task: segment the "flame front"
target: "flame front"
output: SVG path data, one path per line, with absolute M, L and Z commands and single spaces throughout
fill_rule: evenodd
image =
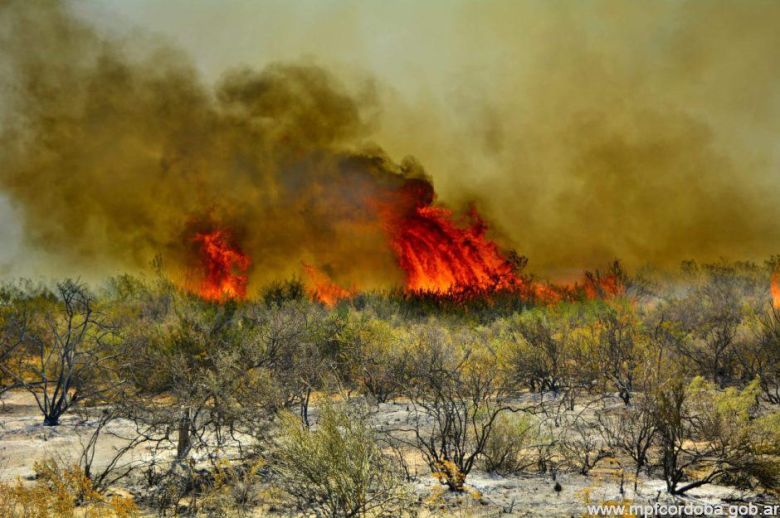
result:
M 773 306 L 774 309 L 780 309 L 780 271 L 776 271 L 772 276 L 771 281 L 771 291 Z
M 431 295 L 437 298 L 452 299 L 459 302 L 500 293 L 515 296 L 524 300 L 547 304 L 580 298 L 609 298 L 624 293 L 623 279 L 617 262 L 608 274 L 586 273 L 584 282 L 567 286 L 539 282 L 520 274 L 525 260 L 512 253 L 503 253 L 497 244 L 487 237 L 487 226 L 473 207 L 461 221 L 451 209 L 434 203 L 433 186 L 425 179 L 408 179 L 400 186 L 388 190 L 368 201 L 387 238 L 387 244 L 404 276 L 404 291 L 409 294 Z M 233 240 L 229 229 L 196 232 L 191 241 L 196 245 L 201 268 L 197 283 L 192 290 L 205 299 L 220 302 L 231 299 L 243 299 L 247 296 L 248 274 L 251 260 Z M 309 296 L 329 308 L 357 293 L 358 287 L 346 288 L 333 281 L 330 275 L 310 264 L 302 262 Z M 780 305 L 780 275 L 775 275 L 772 286 L 775 307 Z
M 495 243 L 486 237 L 487 227 L 475 210 L 470 211 L 468 225 L 462 226 L 455 223 L 452 211 L 443 207 L 433 205 L 433 187 L 425 180 L 409 180 L 390 204 L 386 201 L 379 204 L 379 213 L 389 237 L 390 245 L 405 276 L 406 291 L 439 294 L 485 293 L 519 288 L 523 283 L 516 273 L 516 268 L 500 251 Z
M 512 293 L 524 299 L 545 303 L 554 303 L 583 296 L 587 298 L 607 298 L 623 293 L 624 288 L 618 264 L 613 265 L 613 272 L 606 275 L 588 273 L 583 283 L 567 287 L 537 282 L 519 274 L 525 260 L 516 260 L 501 251 L 496 243 L 487 237 L 487 226 L 474 208 L 470 210 L 465 224 L 458 224 L 451 210 L 435 204 L 433 186 L 425 179 L 410 179 L 400 188 L 376 202 L 376 209 L 383 224 L 398 264 L 405 274 L 405 292 L 438 295 L 460 299 L 487 296 L 497 292 Z
M 246 255 L 236 246 L 231 243 L 229 233 L 224 230 L 216 230 L 209 232 L 197 233 L 192 241 L 199 244 L 199 252 L 202 270 L 202 277 L 197 292 L 203 299 L 215 301 L 224 301 L 230 299 L 244 299 L 246 295 L 248 279 L 246 273 L 251 263 L 250 257 Z
M 513 288 L 521 284 L 512 265 L 500 252 L 496 244 L 485 237 L 486 227 L 475 211 L 471 215 L 472 221 L 464 229 L 454 224 L 451 211 L 440 207 L 428 206 L 418 208 L 404 220 L 392 239 L 392 246 L 405 273 L 407 290 L 437 293 L 444 293 L 471 290 L 487 292 Z

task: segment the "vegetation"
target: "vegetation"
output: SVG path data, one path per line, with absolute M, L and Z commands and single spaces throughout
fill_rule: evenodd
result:
M 374 431 L 370 425 L 365 414 L 350 408 L 340 408 L 326 403 L 315 428 L 306 428 L 294 414 L 285 414 L 282 419 L 283 433 L 277 455 L 276 470 L 286 492 L 294 497 L 300 509 L 321 516 L 334 517 L 350 517 L 376 515 L 398 516 L 409 503 L 409 494 L 405 491 L 403 473 L 396 459 L 384 453 Z
M 63 466 L 53 459 L 47 459 L 35 465 L 36 480 L 34 485 L 26 485 L 19 481 L 12 483 L 0 483 L 0 515 L 11 517 L 15 516 L 30 517 L 74 517 L 79 510 L 78 516 L 127 518 L 137 515 L 138 510 L 132 499 L 118 496 L 107 497 L 96 491 L 91 481 L 78 466 Z
M 309 300 L 297 282 L 273 285 L 256 300 L 215 303 L 198 299 L 161 278 L 117 277 L 98 289 L 68 279 L 51 288 L 21 281 L 0 286 L 0 393 L 23 390 L 34 396 L 46 427 L 88 425 L 93 432 L 71 464 L 41 464 L 37 481 L 0 484 L 3 515 L 42 516 L 91 510 L 121 516 L 137 513 L 243 515 L 258 507 L 328 516 L 398 516 L 417 506 L 412 482 L 433 481 L 452 494 L 468 492 L 470 476 L 475 469 L 506 476 L 526 471 L 554 475 L 566 470 L 588 476 L 606 463 L 615 463 L 637 483 L 643 475 L 663 479 L 670 494 L 679 495 L 712 482 L 776 493 L 780 488 L 780 311 L 771 307 L 768 269 L 751 264 L 687 265 L 675 275 L 648 272 L 630 279 L 622 273 L 622 294 L 535 307 L 515 300 L 441 301 L 429 296 L 363 293 L 330 309 Z M 122 444 L 108 461 L 96 462 L 96 450 L 108 433 Z M 115 500 L 106 495 L 119 486 L 130 489 L 134 498 Z

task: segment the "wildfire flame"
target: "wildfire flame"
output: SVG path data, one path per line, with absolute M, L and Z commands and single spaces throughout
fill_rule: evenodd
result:
M 417 208 L 404 222 L 393 238 L 392 245 L 401 266 L 406 274 L 406 288 L 411 291 L 443 293 L 467 289 L 494 291 L 514 287 L 520 284 L 513 267 L 502 255 L 495 244 L 485 238 L 486 226 L 475 212 L 471 214 L 472 222 L 464 229 L 453 224 L 451 210 L 430 206 Z
M 487 237 L 487 225 L 473 207 L 461 222 L 449 208 L 434 204 L 433 186 L 425 179 L 408 179 L 399 188 L 388 190 L 383 196 L 371 201 L 388 240 L 388 244 L 405 276 L 404 291 L 408 293 L 463 301 L 499 293 L 511 294 L 520 298 L 548 304 L 579 298 L 605 298 L 621 294 L 624 289 L 621 272 L 617 262 L 608 274 L 586 273 L 584 281 L 570 286 L 541 283 L 519 274 L 525 263 L 524 258 L 502 252 L 496 243 Z M 216 301 L 246 298 L 250 257 L 231 241 L 231 235 L 225 228 L 196 233 L 193 242 L 197 244 L 202 271 L 196 292 L 204 299 Z M 328 307 L 334 307 L 339 301 L 353 296 L 357 290 L 343 287 L 333 281 L 329 275 L 311 264 L 302 263 L 310 297 Z M 773 281 L 773 293 L 776 305 L 780 304 L 780 281 L 775 277 Z
M 193 239 L 194 242 L 199 244 L 199 253 L 202 269 L 202 279 L 197 291 L 203 299 L 215 301 L 224 301 L 230 299 L 245 299 L 248 280 L 246 273 L 251 263 L 250 257 L 246 255 L 236 246 L 231 244 L 228 232 L 224 230 L 215 230 L 210 232 L 197 233 Z
M 474 209 L 469 215 L 471 221 L 465 226 L 457 226 L 449 209 L 433 205 L 433 187 L 425 180 L 410 180 L 403 187 L 392 205 L 385 201 L 379 204 L 379 212 L 389 237 L 390 245 L 406 278 L 405 287 L 407 291 L 440 294 L 462 293 L 467 291 L 483 293 L 515 289 L 522 285 L 522 281 L 516 273 L 516 266 L 500 252 L 497 245 L 485 237 L 487 227 Z
M 310 292 L 312 299 L 316 300 L 328 307 L 334 307 L 340 300 L 348 298 L 353 295 L 353 292 L 340 286 L 332 281 L 328 275 L 312 265 L 302 263 L 302 266 L 308 278 L 309 282 L 312 286 Z
M 618 262 L 615 262 L 612 266 L 610 272 L 606 274 L 587 272 L 585 274 L 585 278 L 582 289 L 587 299 L 607 298 L 620 295 L 625 292 L 625 286 L 623 280 L 622 271 Z
M 458 224 L 451 210 L 433 204 L 434 192 L 431 184 L 422 178 L 407 181 L 398 192 L 376 203 L 378 211 L 398 263 L 405 274 L 405 289 L 407 293 L 431 294 L 460 299 L 488 295 L 499 292 L 511 292 L 524 299 L 547 303 L 554 303 L 583 296 L 590 298 L 604 298 L 622 294 L 624 288 L 618 264 L 613 265 L 613 271 L 608 274 L 587 274 L 583 283 L 568 287 L 536 282 L 520 275 L 519 271 L 525 265 L 524 260 L 501 252 L 497 244 L 487 237 L 487 224 L 472 207 L 465 224 Z
M 776 271 L 772 276 L 771 281 L 771 292 L 773 304 L 773 308 L 780 309 L 780 271 Z

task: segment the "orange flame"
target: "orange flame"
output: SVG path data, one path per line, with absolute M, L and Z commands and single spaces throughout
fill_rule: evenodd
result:
M 406 273 L 406 286 L 408 290 L 442 293 L 467 289 L 494 291 L 514 287 L 520 283 L 512 265 L 499 251 L 495 243 L 485 238 L 486 226 L 476 213 L 472 213 L 472 222 L 467 228 L 460 228 L 453 223 L 451 211 L 440 207 L 427 206 L 418 208 L 404 223 L 392 240 L 392 244 L 401 266 Z
M 570 296 L 570 291 L 563 289 L 559 286 L 556 286 L 539 282 L 532 282 L 530 285 L 530 289 L 521 290 L 521 294 L 527 299 L 531 298 L 531 296 L 537 301 L 546 304 L 554 304 L 562 301 L 566 297 Z
M 776 271 L 772 276 L 771 281 L 771 292 L 773 304 L 773 308 L 780 309 L 780 271 Z
M 606 275 L 586 273 L 584 283 L 566 286 L 537 282 L 519 273 L 526 261 L 515 254 L 504 254 L 495 242 L 487 238 L 487 226 L 474 208 L 469 212 L 465 222 L 458 222 L 450 209 L 434 204 L 433 187 L 427 180 L 410 179 L 399 188 L 384 192 L 382 197 L 371 199 L 372 204 L 388 238 L 388 243 L 405 275 L 405 293 L 426 295 L 463 301 L 499 293 L 512 294 L 525 300 L 548 304 L 581 298 L 607 298 L 624 293 L 623 276 L 617 262 Z M 196 292 L 206 300 L 221 301 L 246 298 L 250 257 L 232 242 L 228 230 L 217 230 L 196 233 L 193 242 L 199 245 L 198 251 L 202 268 L 201 280 Z M 345 288 L 335 283 L 329 275 L 312 265 L 302 263 L 311 298 L 330 308 L 355 294 L 355 290 Z M 780 273 L 773 277 L 772 290 L 775 306 L 780 305 Z
M 468 215 L 469 221 L 464 225 L 456 224 L 452 210 L 433 204 L 434 194 L 432 185 L 427 180 L 413 179 L 407 181 L 400 189 L 376 203 L 377 211 L 388 235 L 391 247 L 405 276 L 405 288 L 408 293 L 434 294 L 459 299 L 488 295 L 500 292 L 514 293 L 525 299 L 550 304 L 583 296 L 587 298 L 607 298 L 624 293 L 623 280 L 618 263 L 614 264 L 607 275 L 587 273 L 584 282 L 570 287 L 537 282 L 520 275 L 519 271 L 524 265 L 524 259 L 502 253 L 497 244 L 486 236 L 487 226 L 473 207 Z
M 196 234 L 193 241 L 200 244 L 199 249 L 203 278 L 198 289 L 198 294 L 206 300 L 223 301 L 230 299 L 245 299 L 248 279 L 246 273 L 251 263 L 250 257 L 244 254 L 238 247 L 231 244 L 228 232 L 220 229 L 209 232 Z
M 327 307 L 332 308 L 341 300 L 351 297 L 353 295 L 353 291 L 343 288 L 332 281 L 329 276 L 312 265 L 301 263 L 312 287 L 310 293 L 312 298 L 320 302 Z
M 516 273 L 516 266 L 501 253 L 496 244 L 485 237 L 487 227 L 475 210 L 470 211 L 470 223 L 463 228 L 454 222 L 452 212 L 445 208 L 433 205 L 433 190 L 431 184 L 423 180 L 410 180 L 402 188 L 397 199 L 379 205 L 379 212 L 389 236 L 390 244 L 406 277 L 405 287 L 407 291 L 440 294 L 484 293 L 516 289 L 523 283 Z
M 614 297 L 623 294 L 625 290 L 623 279 L 619 273 L 614 272 L 603 275 L 598 272 L 594 274 L 586 271 L 584 284 L 581 286 L 587 299 L 607 298 Z M 619 267 L 617 262 L 612 268 L 618 271 Z

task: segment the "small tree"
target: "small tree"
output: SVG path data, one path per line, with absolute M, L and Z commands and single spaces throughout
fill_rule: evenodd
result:
M 44 417 L 44 426 L 58 426 L 61 417 L 80 399 L 97 395 L 102 388 L 110 387 L 116 381 L 109 368 L 115 330 L 95 309 L 95 301 L 84 285 L 71 280 L 67 280 L 56 285 L 55 301 L 42 300 L 31 310 L 35 312 L 26 318 L 16 321 L 16 328 L 9 334 L 24 345 L 28 354 L 16 355 L 14 365 L 3 365 L 4 373 L 14 379 L 16 385 L 27 389 L 34 397 Z
M 242 309 L 231 303 L 220 305 L 208 303 L 180 293 L 173 293 L 168 310 L 158 313 L 145 311 L 150 301 L 144 301 L 136 310 L 144 324 L 126 332 L 123 357 L 132 385 L 115 404 L 119 415 L 132 421 L 138 433 L 158 446 L 174 448 L 176 462 L 183 464 L 193 450 L 200 450 L 214 460 L 228 443 L 239 446 L 250 438 L 260 436 L 275 409 L 283 405 L 272 388 L 266 352 L 261 350 L 259 334 L 255 321 L 245 317 Z
M 492 433 L 488 436 L 483 453 L 483 463 L 485 471 L 505 475 L 515 474 L 540 464 L 540 446 L 549 442 L 540 431 L 540 425 L 530 416 L 511 413 L 502 413 L 496 420 Z
M 652 405 L 645 395 L 631 405 L 611 412 L 602 412 L 598 414 L 599 429 L 603 439 L 610 448 L 627 456 L 634 463 L 634 491 L 636 492 L 638 484 L 638 479 L 642 469 L 649 466 L 649 460 L 650 449 L 653 445 L 658 431 Z
M 592 354 L 582 348 L 583 342 L 580 338 L 579 319 L 577 315 L 568 314 L 565 309 L 556 308 L 536 311 L 519 316 L 510 321 L 507 335 L 513 346 L 508 359 L 516 383 L 543 394 L 549 390 L 556 398 L 561 396 L 560 404 L 566 406 L 569 410 L 573 410 L 579 390 L 583 388 L 590 388 L 596 377 L 592 367 Z
M 519 381 L 527 385 L 531 390 L 540 392 L 551 391 L 556 394 L 566 387 L 566 363 L 568 359 L 568 329 L 564 326 L 558 326 L 545 315 L 537 315 L 530 317 L 516 320 L 509 330 L 516 344 L 515 354 L 512 360 Z
M 451 491 L 462 491 L 466 477 L 484 451 L 499 416 L 504 412 L 516 410 L 509 405 L 510 385 L 501 377 L 495 352 L 477 344 L 474 336 L 467 333 L 457 336 L 454 345 L 444 330 L 425 326 L 419 333 L 420 343 L 413 362 L 416 369 L 406 392 L 412 404 L 411 417 L 416 446 L 423 455 L 432 471 Z
M 702 267 L 688 265 L 686 270 L 691 276 L 692 287 L 682 297 L 669 299 L 660 309 L 661 320 L 665 320 L 669 336 L 668 343 L 678 355 L 700 373 L 722 388 L 734 379 L 738 365 L 737 358 L 740 347 L 740 340 L 747 314 L 758 310 L 763 299 L 757 297 L 753 294 L 754 282 L 752 277 L 736 266 L 718 265 L 706 265 Z
M 20 365 L 20 361 L 30 354 L 27 350 L 28 340 L 28 333 L 32 325 L 33 311 L 37 294 L 13 285 L 0 286 L 0 395 L 9 390 L 25 386 L 24 380 L 20 380 L 18 374 L 14 367 Z
M 285 407 L 297 406 L 302 422 L 308 423 L 308 412 L 312 393 L 325 386 L 330 374 L 335 370 L 334 365 L 338 352 L 339 343 L 337 339 L 342 326 L 341 316 L 334 313 L 328 314 L 321 306 L 306 301 L 294 300 L 271 305 L 264 308 L 257 305 L 253 307 L 247 321 L 256 329 L 256 339 L 252 344 L 254 358 L 249 365 L 266 368 L 270 372 Z
M 763 399 L 772 404 L 780 404 L 780 309 L 773 309 L 767 312 L 759 312 L 750 319 L 752 335 L 739 349 L 738 354 L 745 376 L 749 379 L 759 379 Z
M 344 360 L 347 365 L 349 378 L 357 382 L 359 389 L 379 403 L 384 403 L 396 396 L 406 384 L 410 367 L 410 357 L 401 336 L 403 332 L 378 318 L 355 317 L 344 330 L 345 354 Z
M 409 503 L 409 494 L 406 490 L 401 469 L 394 459 L 384 454 L 365 414 L 357 409 L 344 406 L 324 405 L 315 426 L 308 428 L 302 424 L 300 418 L 292 414 L 285 414 L 282 419 L 282 435 L 276 457 L 275 469 L 283 483 L 283 489 L 294 498 L 300 509 L 324 517 L 352 517 L 374 515 L 400 515 Z
M 659 435 L 660 455 L 660 463 L 669 493 L 675 494 L 679 493 L 679 484 L 685 477 L 685 469 L 694 464 L 696 459 L 689 459 L 684 448 L 685 442 L 690 435 L 688 428 L 689 420 L 685 412 L 686 392 L 684 383 L 680 380 L 676 380 L 666 389 L 659 393 L 655 410 L 655 417 Z
M 698 376 L 687 386 L 681 381 L 675 381 L 658 393 L 655 413 L 660 449 L 660 462 L 668 491 L 673 494 L 682 494 L 694 488 L 721 480 L 753 480 L 768 488 L 777 487 L 780 471 L 776 455 L 767 455 L 756 441 L 762 436 L 761 421 L 754 417 L 759 390 L 757 379 L 742 391 L 732 388 L 721 392 Z
M 612 456 L 612 452 L 598 433 L 597 427 L 587 415 L 588 408 L 587 406 L 581 410 L 575 411 L 564 410 L 560 413 L 560 407 L 558 408 L 560 415 L 555 417 L 555 421 L 558 425 L 558 432 L 555 445 L 557 450 L 560 454 L 565 465 L 583 475 L 587 475 L 601 461 Z
M 632 317 L 630 312 L 623 309 L 615 309 L 609 308 L 600 314 L 597 320 L 593 325 L 594 329 L 592 336 L 594 343 L 592 348 L 595 352 L 598 360 L 599 371 L 617 391 L 620 398 L 626 405 L 630 403 L 632 392 L 635 388 L 635 380 L 640 359 L 638 350 L 640 337 L 637 324 Z

